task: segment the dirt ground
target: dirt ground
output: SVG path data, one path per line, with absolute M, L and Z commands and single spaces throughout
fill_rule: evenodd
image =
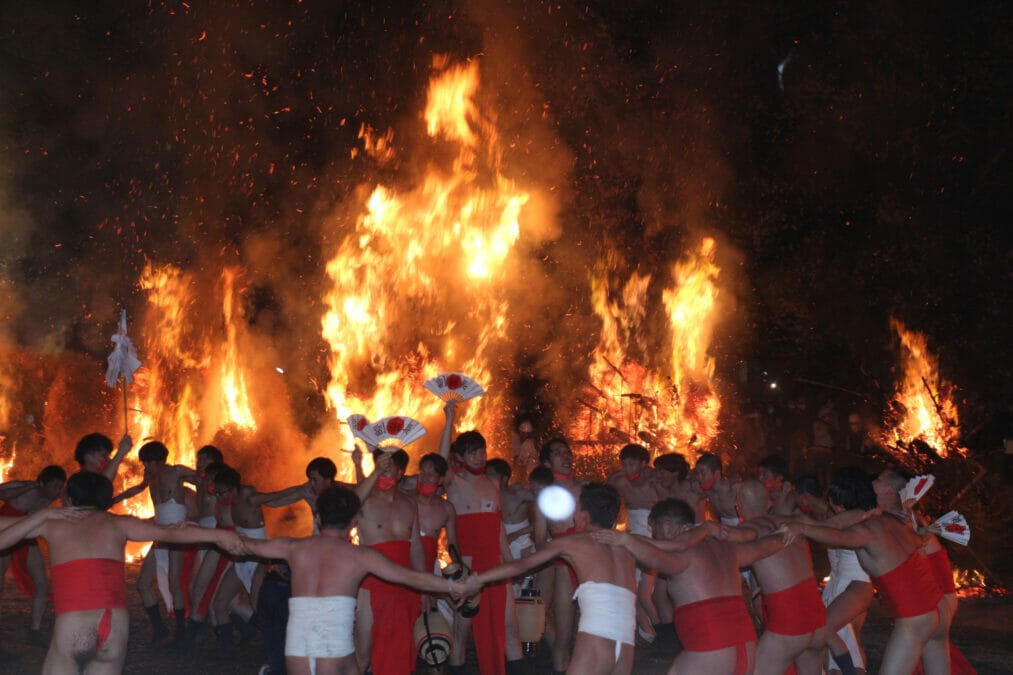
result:
M 149 675 L 215 673 L 256 674 L 263 661 L 263 650 L 258 640 L 239 650 L 239 657 L 232 663 L 210 660 L 212 644 L 200 645 L 184 651 L 163 647 L 153 649 L 146 646 L 150 628 L 136 593 L 130 592 L 127 597 L 131 614 L 131 640 L 125 672 Z M 964 599 L 959 608 L 952 638 L 981 675 L 1013 674 L 1013 602 L 1008 598 Z M 0 674 L 39 673 L 45 650 L 24 644 L 31 608 L 8 578 L 0 605 L 0 646 L 6 654 L 0 664 Z M 862 634 L 872 667 L 869 672 L 874 674 L 891 624 L 875 603 Z M 660 675 L 666 673 L 671 661 L 653 658 L 649 648 L 639 648 L 634 671 L 637 675 Z M 544 651 L 531 661 L 530 673 L 548 673 Z M 128 582 L 136 580 L 139 566 L 128 566 Z M 52 616 L 50 608 L 44 627 L 51 627 Z

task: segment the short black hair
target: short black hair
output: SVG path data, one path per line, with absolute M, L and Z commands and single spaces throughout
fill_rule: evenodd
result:
M 638 444 L 627 444 L 620 450 L 619 455 L 620 460 L 629 459 L 637 460 L 646 462 L 650 462 L 650 454 L 646 448 Z
M 834 504 L 847 510 L 855 509 L 870 510 L 877 506 L 877 499 L 869 475 L 863 470 L 853 467 L 845 467 L 834 471 L 828 493 L 828 498 Z
M 486 471 L 490 470 L 509 481 L 512 475 L 512 470 L 509 464 L 504 460 L 499 458 L 495 458 L 486 462 Z
M 53 481 L 59 481 L 62 485 L 67 479 L 66 471 L 62 467 L 55 465 L 48 465 L 41 470 L 36 479 L 40 485 L 44 485 Z
M 231 466 L 223 465 L 215 472 L 213 480 L 216 488 L 233 489 L 231 488 L 239 489 L 241 482 L 241 477 L 239 472 Z
M 696 515 L 693 509 L 687 502 L 677 499 L 666 499 L 656 503 L 650 512 L 648 520 L 655 523 L 661 520 L 669 519 L 674 520 L 676 524 L 684 524 L 691 525 L 695 523 L 696 519 Z
M 201 447 L 197 452 L 197 457 L 204 455 L 208 457 L 212 463 L 223 463 L 224 459 L 223 454 L 220 449 L 213 445 L 208 444 Z
M 106 510 L 112 506 L 113 490 L 112 482 L 102 474 L 88 471 L 79 471 L 70 477 L 67 483 L 67 496 L 73 506 L 84 507 L 91 507 L 102 510 Z
M 100 433 L 91 433 L 81 438 L 76 445 L 74 456 L 75 460 L 79 465 L 83 466 L 87 455 L 94 453 L 101 453 L 107 457 L 113 451 L 113 443 L 110 438 Z
M 448 472 L 449 468 L 447 460 L 439 454 L 433 453 L 429 453 L 422 456 L 419 462 L 420 469 L 426 463 L 430 463 L 436 473 L 441 476 L 445 476 Z
M 529 484 L 533 482 L 548 486 L 554 484 L 554 476 L 552 470 L 545 466 L 538 466 L 531 471 L 528 477 Z
M 617 489 L 610 485 L 598 483 L 589 483 L 583 486 L 579 498 L 580 509 L 588 513 L 591 523 L 599 527 L 608 529 L 613 528 L 618 517 L 621 504 L 621 497 Z
M 321 529 L 344 529 L 348 528 L 361 507 L 361 503 L 355 492 L 339 485 L 334 485 L 323 490 L 318 497 L 316 505 Z
M 823 489 L 817 477 L 812 474 L 807 474 L 797 477 L 792 483 L 797 494 L 807 494 L 821 498 L 823 495 Z
M 688 474 L 690 470 L 690 466 L 684 456 L 678 453 L 666 453 L 655 458 L 654 463 L 655 468 L 677 474 L 679 480 L 683 480 Z
M 140 447 L 138 453 L 138 457 L 141 462 L 166 462 L 169 453 L 167 447 L 159 441 L 149 441 Z
M 788 480 L 788 462 L 782 457 L 774 455 L 763 458 L 758 464 L 760 469 L 764 469 L 784 480 Z
M 337 473 L 337 468 L 333 461 L 325 457 L 316 457 L 307 464 L 305 472 L 308 478 L 311 471 L 315 471 L 323 478 L 333 480 Z
M 703 467 L 719 473 L 722 471 L 722 464 L 720 459 L 715 455 L 711 453 L 703 453 L 698 458 L 695 466 L 698 468 Z
M 403 471 L 407 468 L 409 461 L 409 456 L 405 450 L 399 449 L 393 452 L 392 452 L 378 448 L 373 451 L 374 459 L 379 457 L 386 452 L 389 452 L 392 464 L 395 468 Z
M 557 445 L 562 445 L 572 450 L 572 449 L 566 439 L 561 437 L 557 437 L 552 439 L 551 439 L 542 445 L 539 452 L 539 459 L 542 464 L 544 464 L 550 461 L 552 451 Z
M 451 453 L 458 455 L 462 455 L 473 451 L 487 448 L 487 444 L 483 435 L 476 430 L 470 430 L 460 434 L 452 443 L 450 449 Z

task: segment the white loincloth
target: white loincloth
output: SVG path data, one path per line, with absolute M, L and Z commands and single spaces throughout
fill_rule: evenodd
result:
M 741 522 L 739 517 L 735 516 L 731 517 L 720 516 L 719 519 L 722 524 L 729 526 L 738 526 Z
M 572 597 L 578 601 L 580 612 L 578 631 L 615 641 L 615 661 L 618 662 L 622 644 L 634 645 L 636 621 L 635 611 L 636 599 L 635 594 L 624 588 L 608 583 L 587 581 L 579 585 Z
M 870 577 L 861 566 L 854 550 L 829 548 L 827 552 L 831 567 L 830 578 L 822 592 L 822 599 L 824 604 L 829 607 L 833 600 L 846 590 L 853 581 L 871 583 Z M 837 634 L 846 644 L 854 664 L 856 668 L 865 668 L 865 662 L 862 650 L 852 624 L 850 622 L 838 630 Z M 828 669 L 837 667 L 828 650 Z
M 328 596 L 324 597 L 289 597 L 289 614 L 286 632 L 285 656 L 308 657 L 311 675 L 316 673 L 316 658 L 340 658 L 354 653 L 353 629 L 355 617 L 356 598 L 345 596 Z
M 530 526 L 529 519 L 527 519 L 514 523 L 503 522 L 503 528 L 508 537 L 510 551 L 514 559 L 518 559 L 522 557 L 522 552 L 526 550 L 530 553 L 530 549 L 534 549 L 534 543 L 530 533 L 526 533 L 513 540 L 509 540 L 509 535 L 520 530 Z
M 650 509 L 627 509 L 627 523 L 626 528 L 628 532 L 647 537 L 651 537 L 651 529 L 648 523 L 648 518 L 650 513 Z
M 157 547 L 152 548 L 155 557 L 157 586 L 167 608 L 174 609 L 168 570 L 169 558 L 169 549 Z M 166 526 L 185 522 L 187 514 L 185 505 L 171 499 L 154 507 L 156 524 Z
M 255 559 L 250 561 L 242 561 L 234 563 L 236 574 L 242 583 L 248 594 L 252 592 L 252 582 L 259 564 L 258 560 Z M 265 540 L 268 538 L 266 528 L 263 526 L 256 528 L 247 528 L 236 526 L 236 532 L 241 535 L 251 539 Z
M 217 527 L 217 518 L 213 515 L 205 516 L 199 519 L 198 523 L 201 528 L 208 529 L 213 529 Z

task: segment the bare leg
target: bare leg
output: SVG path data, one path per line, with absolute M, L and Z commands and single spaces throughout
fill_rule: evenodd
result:
M 515 609 L 514 600 L 514 594 L 512 585 L 507 585 L 506 590 L 505 619 L 506 638 L 505 643 L 505 657 L 507 661 L 513 661 L 523 659 L 523 651 L 519 637 L 519 626 Z
M 26 565 L 27 570 L 32 579 L 34 586 L 34 594 L 32 601 L 31 630 L 40 630 L 42 621 L 48 601 L 50 586 L 43 559 L 38 546 L 29 546 Z
M 137 584 L 137 589 L 141 597 L 142 602 L 145 607 L 149 607 L 158 604 L 158 599 L 153 589 L 157 571 L 155 556 L 155 548 L 153 545 L 143 561 Z
M 198 608 L 212 580 L 220 558 L 220 554 L 217 550 L 209 549 L 205 555 L 192 582 L 190 594 L 191 614 L 191 618 L 198 621 L 204 618 L 200 613 Z
M 916 617 L 896 620 L 884 651 L 881 667 L 879 671 L 880 675 L 910 675 L 914 668 L 926 644 L 939 627 L 937 612 L 932 612 Z M 927 671 L 927 675 L 933 675 Z
M 373 616 L 370 602 L 371 594 L 369 590 L 360 588 L 358 592 L 355 614 L 356 618 L 354 630 L 355 658 L 359 670 L 365 671 L 369 664 L 372 645 L 372 638 Z
M 555 565 L 554 595 L 553 602 L 555 621 L 555 639 L 552 652 L 552 665 L 554 670 L 561 672 L 566 671 L 570 656 L 570 647 L 574 633 L 574 605 L 572 597 L 574 591 L 569 574 L 569 568 L 564 565 Z
M 471 637 L 471 620 L 462 616 L 455 612 L 452 625 L 453 641 L 451 648 L 451 653 L 448 662 L 450 666 L 460 666 L 464 665 L 466 658 L 467 646 Z

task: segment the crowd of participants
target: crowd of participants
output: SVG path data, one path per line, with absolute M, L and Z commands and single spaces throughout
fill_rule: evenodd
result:
M 717 455 L 700 454 L 693 467 L 678 452 L 652 456 L 639 444 L 618 449 L 618 470 L 602 483 L 575 474 L 574 450 L 562 437 L 537 445 L 529 421 L 520 424 L 511 461 L 490 458 L 484 437 L 474 429 L 454 436 L 455 404 L 449 403 L 439 453 L 423 455 L 411 476 L 407 452 L 373 450 L 374 470 L 364 475 L 361 452 L 355 451 L 356 483 L 338 483 L 335 462 L 320 456 L 306 465 L 307 482 L 269 493 L 247 484 L 215 446 L 200 448 L 194 467 L 167 464 L 167 446 L 154 440 L 138 448 L 144 481 L 116 495 L 112 483 L 133 442 L 126 435 L 115 448 L 101 433 L 83 437 L 74 452 L 80 470 L 68 479 L 62 468 L 49 465 L 34 480 L 0 484 L 0 576 L 9 568 L 19 588 L 33 601 L 26 643 L 48 648 L 43 673 L 120 673 L 126 660 L 129 622 L 123 549 L 128 541 L 155 542 L 142 564 L 136 587 L 151 625 L 145 639 L 156 649 L 211 643 L 213 658 L 232 659 L 259 632 L 267 662 L 261 673 L 474 673 L 467 657 L 472 648 L 480 674 L 499 675 L 534 672 L 522 648 L 514 596 L 539 591 L 547 613 L 543 648 L 551 653 L 551 671 L 580 674 L 633 672 L 635 651 L 649 651 L 652 660 L 670 663 L 670 674 L 865 673 L 869 667 L 859 636 L 876 590 L 894 619 L 877 671 L 885 675 L 974 672 L 948 640 L 957 603 L 947 551 L 899 495 L 908 478 L 900 467 L 886 467 L 873 479 L 860 469 L 837 469 L 825 491 L 812 476 L 789 480 L 787 462 L 768 456 L 743 477 L 726 476 Z M 420 614 L 444 616 L 452 636 L 449 656 L 441 666 L 419 662 L 414 629 Z M 303 501 L 313 513 L 312 537 L 267 536 L 263 510 Z M 577 506 L 566 520 L 547 520 L 536 506 L 539 492 L 552 484 L 571 493 Z M 107 512 L 115 503 L 147 491 L 155 510 L 153 522 Z M 809 541 L 829 557 L 830 577 L 820 591 Z M 448 557 L 472 572 L 446 579 L 440 572 Z M 44 633 L 43 620 L 50 597 L 56 607 L 52 633 Z M 46 540 L 49 573 L 34 538 Z M 49 508 L 62 496 L 64 508 Z

